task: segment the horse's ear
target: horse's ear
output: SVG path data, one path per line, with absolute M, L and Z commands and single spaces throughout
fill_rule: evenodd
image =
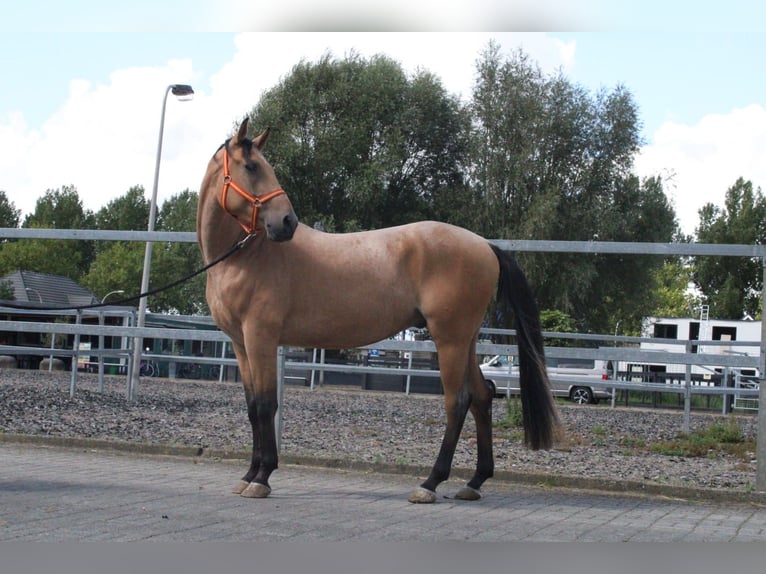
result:
M 249 118 L 246 116 L 242 122 L 234 139 L 233 143 L 236 144 L 242 142 L 246 137 L 248 125 Z
M 254 145 L 260 150 L 262 150 L 269 136 L 271 128 L 267 127 L 265 131 L 256 137 L 253 141 Z

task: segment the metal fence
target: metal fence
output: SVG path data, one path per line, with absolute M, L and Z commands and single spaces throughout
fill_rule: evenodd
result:
M 685 423 L 687 427 L 692 394 L 713 394 L 725 396 L 740 389 L 725 387 L 693 385 L 691 374 L 691 365 L 719 365 L 726 369 L 757 368 L 760 376 L 758 391 L 748 390 L 746 394 L 759 397 L 756 489 L 766 492 L 766 385 L 763 378 L 766 374 L 766 321 L 762 321 L 761 340 L 755 344 L 761 349 L 759 357 L 692 354 L 688 345 L 685 353 L 662 353 L 661 360 L 658 353 L 619 345 L 635 345 L 641 342 L 638 337 L 578 336 L 582 340 L 597 337 L 606 343 L 606 348 L 547 348 L 549 356 L 595 358 L 616 361 L 646 362 L 687 365 L 683 382 L 664 385 L 662 391 L 682 394 L 684 398 Z M 766 279 L 766 245 L 723 245 L 672 243 L 653 244 L 647 243 L 493 240 L 500 248 L 515 251 L 674 256 L 728 256 L 758 258 L 762 263 L 763 274 Z M 86 325 L 79 321 L 79 315 L 75 314 L 75 324 L 19 321 L 0 321 L 0 331 L 33 331 L 41 333 L 72 334 L 76 339 L 82 334 L 123 337 L 129 346 L 119 349 L 92 349 L 87 352 L 92 356 L 119 356 L 126 362 L 128 378 L 137 366 L 132 364 L 130 342 L 136 337 L 228 342 L 226 335 L 218 331 L 207 331 L 128 326 Z M 68 230 L 0 228 L 0 238 L 193 242 L 197 240 L 195 233 L 94 230 Z M 354 365 L 329 365 L 321 362 L 291 363 L 286 360 L 284 350 L 280 350 L 279 371 L 281 381 L 287 368 L 301 368 L 319 372 L 329 370 L 340 371 L 364 369 L 368 372 L 379 372 L 386 367 L 361 367 Z M 409 353 L 435 351 L 431 341 L 398 341 L 388 340 L 374 344 L 371 348 Z M 50 356 L 68 356 L 72 362 L 71 394 L 76 391 L 78 346 L 74 344 L 72 349 L 38 349 L 25 351 Z M 235 360 L 223 357 L 193 357 L 138 354 L 143 359 L 157 359 L 233 365 Z M 601 385 L 614 389 L 642 389 L 657 391 L 656 383 L 644 383 L 614 378 L 604 381 L 593 381 L 594 386 Z M 515 354 L 516 346 L 482 343 L 477 350 L 482 355 Z M 399 368 L 396 374 L 407 376 L 438 376 L 438 370 Z M 0 345 L 0 353 L 10 354 L 20 349 Z M 554 338 L 568 338 L 572 334 L 548 333 Z M 726 341 L 726 345 L 754 343 Z M 136 389 L 129 389 L 129 398 Z M 766 298 L 766 288 L 762 296 Z

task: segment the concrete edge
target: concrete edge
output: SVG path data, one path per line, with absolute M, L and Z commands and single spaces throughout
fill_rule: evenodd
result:
M 766 505 L 766 492 L 713 489 L 668 485 L 638 481 L 601 479 L 550 474 L 498 470 L 491 480 L 545 488 L 586 491 L 601 495 L 612 494 L 655 497 L 698 502 L 739 503 L 758 505 Z M 250 457 L 250 450 L 217 450 L 200 447 L 143 443 L 74 437 L 31 435 L 0 432 L 0 443 L 106 451 L 147 456 L 163 456 L 230 461 L 247 461 Z M 311 457 L 281 454 L 280 459 L 281 464 L 365 472 L 374 472 L 386 474 L 403 474 L 415 476 L 428 476 L 431 466 L 379 463 L 373 463 L 336 458 Z M 473 469 L 457 467 L 452 470 L 451 477 L 468 480 L 473 475 Z

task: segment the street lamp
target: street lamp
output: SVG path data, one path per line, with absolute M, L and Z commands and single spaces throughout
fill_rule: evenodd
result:
M 122 290 L 114 290 L 109 292 L 102 298 L 101 303 L 103 304 L 110 295 L 115 294 L 122 294 L 126 291 Z
M 154 231 L 160 163 L 161 156 L 165 114 L 168 94 L 172 92 L 180 101 L 186 101 L 193 98 L 194 90 L 190 85 L 182 84 L 172 84 L 166 87 L 164 95 L 161 115 L 154 176 L 148 225 L 148 232 Z M 141 353 L 143 342 L 142 338 L 139 334 L 134 340 L 133 368 L 128 393 L 128 400 L 133 401 L 139 380 Z M 152 241 L 147 241 L 145 250 L 140 294 L 148 291 L 151 261 Z M 141 297 L 139 303 L 136 327 L 140 328 L 144 327 L 145 321 L 147 304 L 146 297 Z

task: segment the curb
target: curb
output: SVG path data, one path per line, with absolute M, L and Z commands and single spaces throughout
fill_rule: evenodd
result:
M 519 484 L 544 488 L 586 491 L 601 495 L 612 494 L 669 498 L 694 502 L 735 503 L 758 505 L 766 505 L 766 492 L 752 492 L 667 485 L 637 481 L 600 479 L 561 475 L 497 470 L 491 480 L 512 484 Z M 162 456 L 229 461 L 247 461 L 250 457 L 250 450 L 216 450 L 199 447 L 138 443 L 97 439 L 17 434 L 0 432 L 0 443 L 37 446 L 108 451 L 145 456 Z M 280 463 L 291 465 L 387 474 L 400 474 L 425 477 L 432 470 L 430 466 L 362 462 L 344 459 L 311 457 L 281 454 Z M 452 470 L 451 476 L 467 480 L 472 476 L 474 470 L 459 467 Z

